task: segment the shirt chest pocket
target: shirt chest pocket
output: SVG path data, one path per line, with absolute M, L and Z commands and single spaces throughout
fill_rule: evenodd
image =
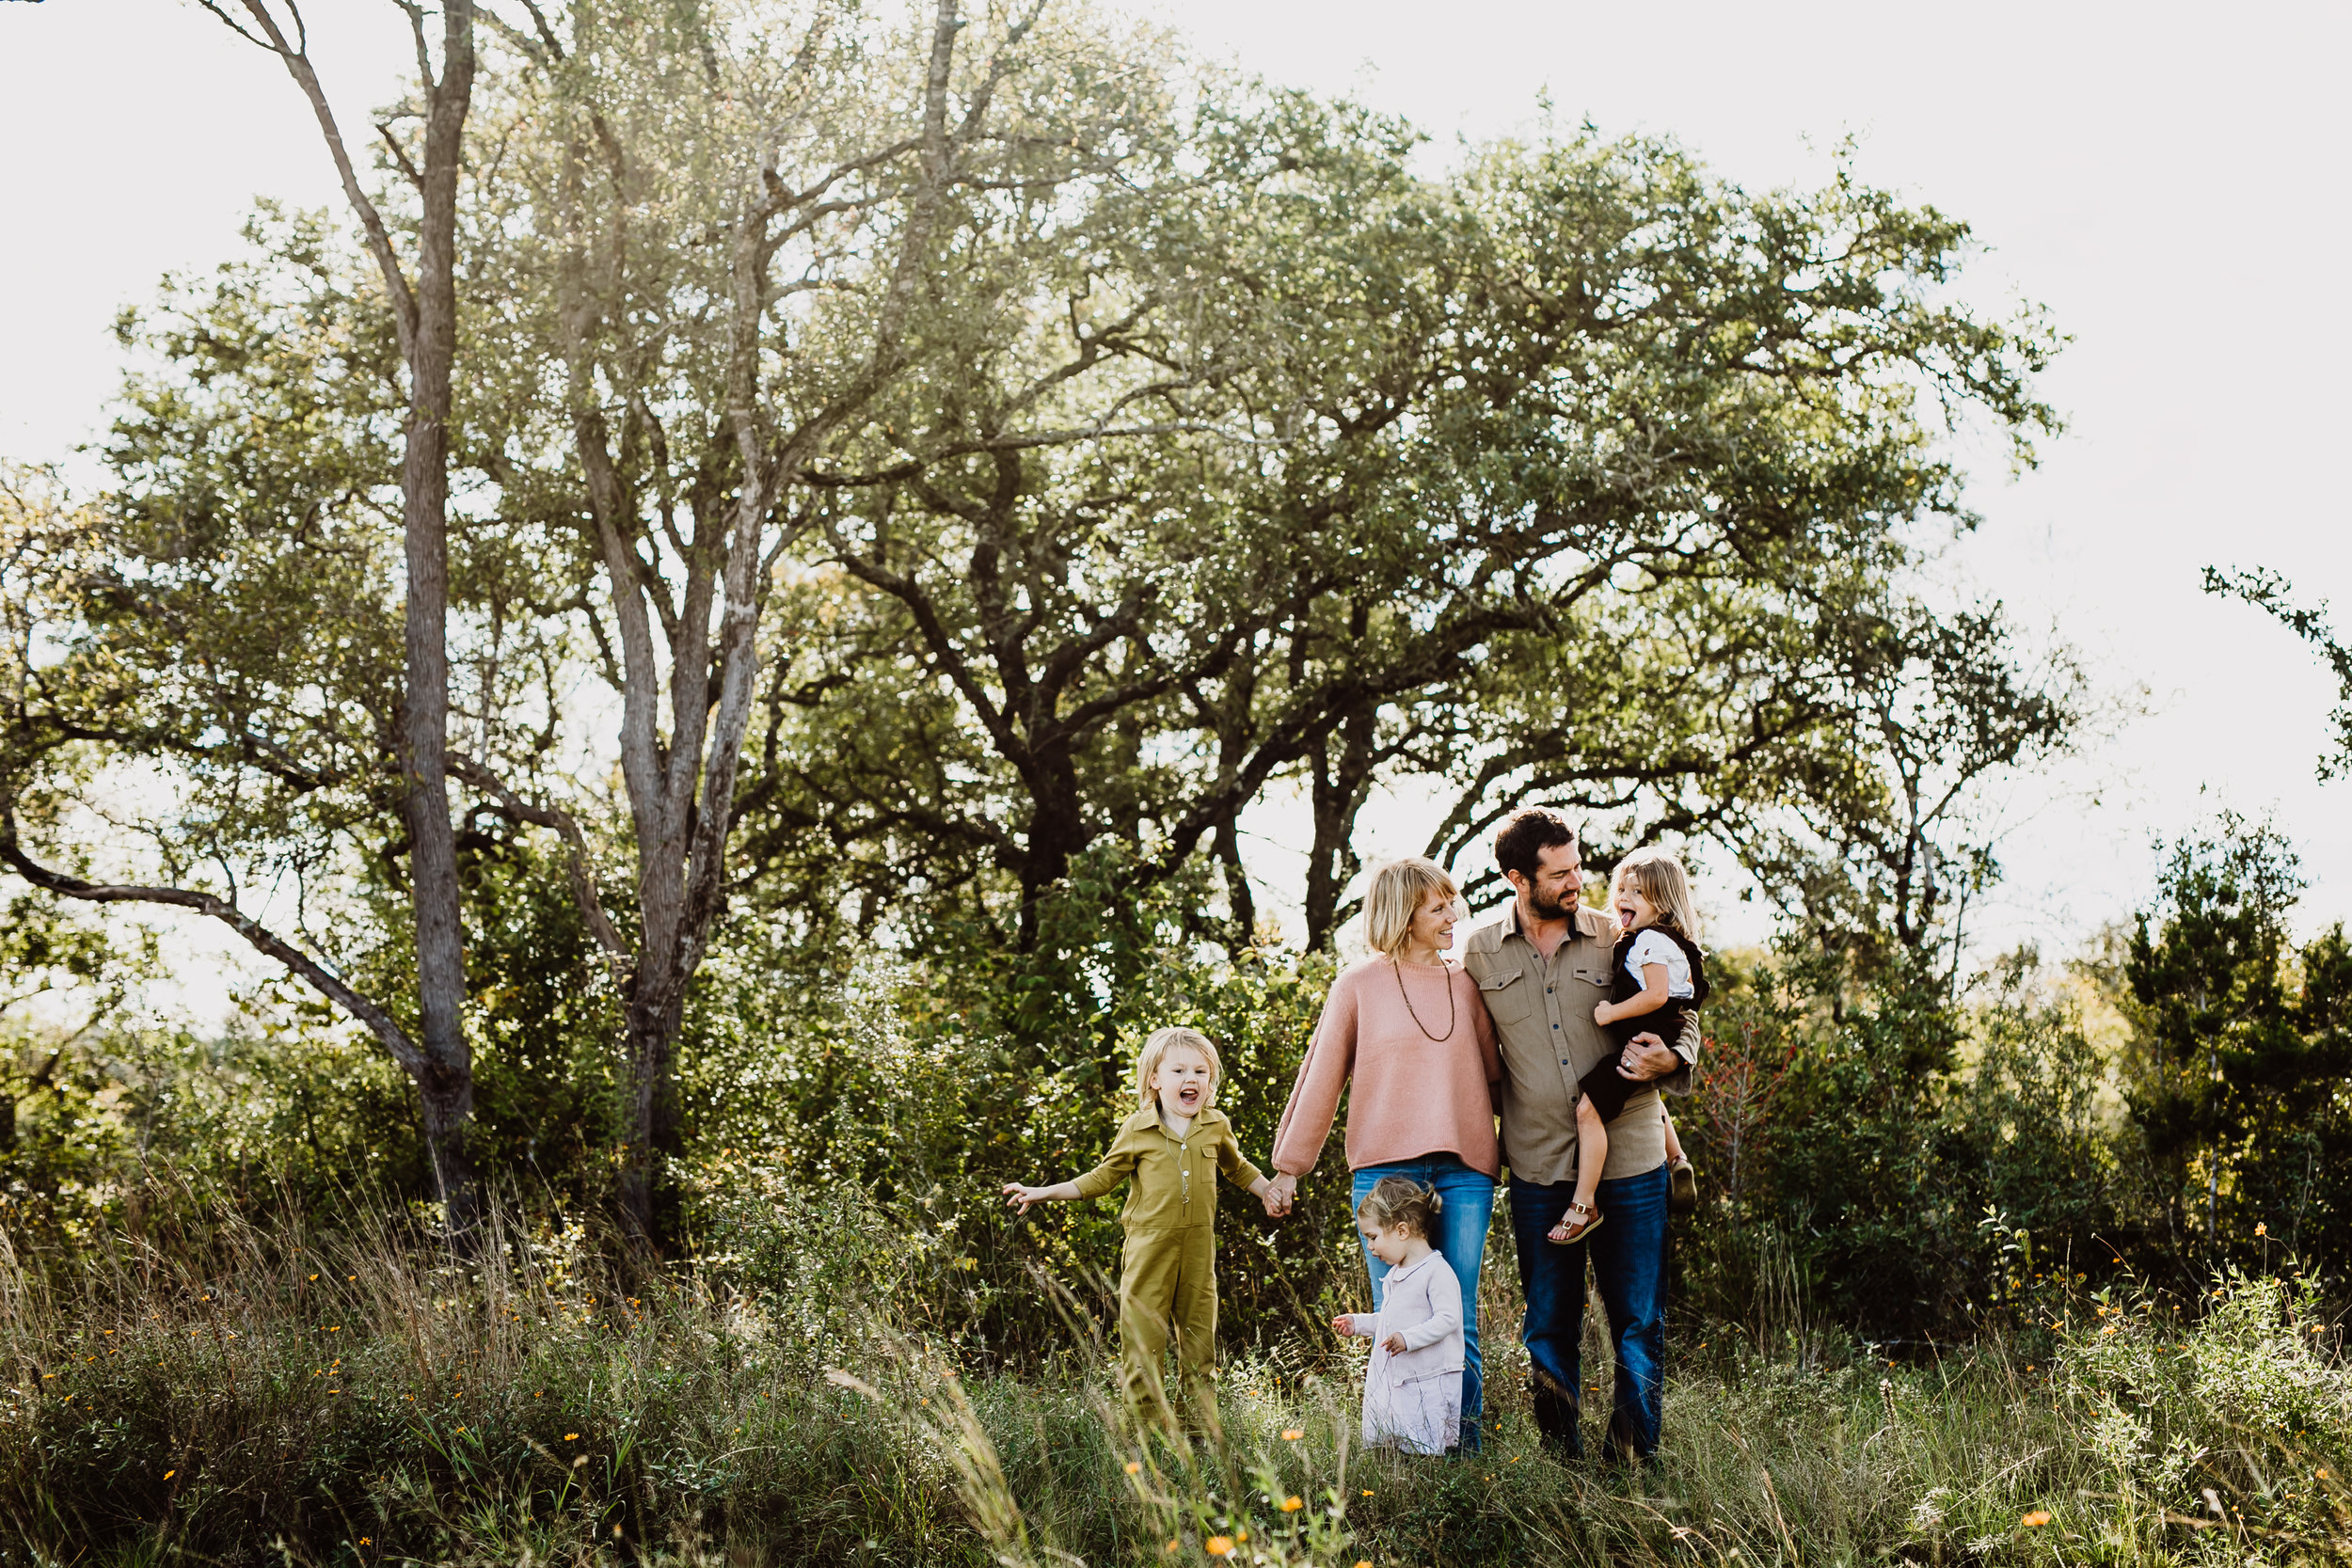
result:
M 1501 1025 L 1524 1022 L 1534 1012 L 1536 988 L 1525 979 L 1524 971 L 1511 970 L 1489 974 L 1478 980 L 1482 999 L 1493 1020 Z

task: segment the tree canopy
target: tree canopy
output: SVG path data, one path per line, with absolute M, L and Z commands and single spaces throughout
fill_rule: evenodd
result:
M 1992 863 L 1961 810 L 1982 777 L 2064 747 L 2079 718 L 2079 681 L 2062 657 L 2033 656 L 1996 606 L 1927 607 L 1918 568 L 1971 515 L 1951 436 L 1973 427 L 2025 463 L 2056 420 L 2032 385 L 2058 341 L 2032 311 L 1995 320 L 1954 291 L 1968 228 L 1835 169 L 1820 189 L 1746 192 L 1669 140 L 1544 131 L 1430 167 L 1409 125 L 1199 66 L 1165 33 L 1072 8 L 599 3 L 484 22 L 452 212 L 445 658 L 447 819 L 475 947 L 495 889 L 524 874 L 561 889 L 590 978 L 614 1004 L 627 1213 L 651 1231 L 659 1162 L 677 1149 L 679 1047 L 695 976 L 735 916 L 782 922 L 811 950 L 839 940 L 1055 964 L 1056 935 L 1153 897 L 1190 941 L 1264 942 L 1245 818 L 1292 789 L 1311 807 L 1300 897 L 1309 947 L 1327 947 L 1349 912 L 1359 816 L 1376 790 L 1419 781 L 1444 793 L 1428 848 L 1485 886 L 1484 834 L 1518 803 L 1565 803 L 1592 821 L 1596 860 L 1659 838 L 1720 845 L 1827 951 L 1933 946 Z M 121 339 L 145 356 L 102 452 L 111 482 L 87 502 L 20 485 L 7 499 L 8 709 L 0 768 L 10 863 L 45 885 L 150 878 L 243 928 L 399 1053 L 419 1023 L 392 979 L 418 964 L 417 593 L 414 328 L 382 256 L 429 215 L 407 133 L 387 139 L 369 233 L 265 207 L 242 256 L 123 318 Z

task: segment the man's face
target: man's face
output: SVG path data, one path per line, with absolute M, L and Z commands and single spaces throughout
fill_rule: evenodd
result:
M 1542 921 L 1566 919 L 1580 901 L 1581 881 L 1581 858 L 1578 846 L 1572 843 L 1544 848 L 1538 852 L 1536 873 L 1532 881 L 1522 873 L 1511 870 L 1504 875 L 1534 916 Z

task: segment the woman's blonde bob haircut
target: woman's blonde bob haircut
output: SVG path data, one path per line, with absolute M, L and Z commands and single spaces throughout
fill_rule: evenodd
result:
M 1660 924 L 1695 942 L 1699 936 L 1696 905 L 1684 866 L 1677 856 L 1664 849 L 1653 847 L 1633 850 L 1619 863 L 1612 882 L 1623 881 L 1638 892 L 1657 910 Z
M 1205 1059 L 1210 1070 L 1210 1080 L 1201 1101 L 1203 1111 L 1213 1104 L 1216 1086 L 1222 1074 L 1221 1060 L 1214 1044 L 1205 1034 L 1188 1027 L 1173 1026 L 1154 1030 L 1147 1038 L 1136 1060 L 1136 1082 L 1140 1106 L 1151 1106 L 1156 1100 L 1151 1083 L 1168 1051 L 1184 1047 L 1197 1052 Z
M 1365 902 L 1365 934 L 1368 944 L 1376 952 L 1395 958 L 1408 940 L 1416 914 L 1430 896 L 1439 894 L 1459 905 L 1461 895 L 1457 884 L 1448 872 L 1425 857 L 1410 856 L 1387 863 L 1375 868 Z

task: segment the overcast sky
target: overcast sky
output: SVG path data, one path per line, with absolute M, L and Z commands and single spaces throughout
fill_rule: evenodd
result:
M 2338 597 L 2352 634 L 2352 556 L 2343 469 L 2352 343 L 2346 175 L 2352 6 L 1632 5 L 1191 0 L 1161 8 L 1212 55 L 1285 83 L 1356 95 L 1414 119 L 1445 145 L 1527 127 L 1547 96 L 1560 122 L 1673 135 L 1727 177 L 1755 188 L 1820 180 L 1832 146 L 1853 135 L 1863 176 L 1968 220 L 1983 244 L 1964 289 L 1980 305 L 2037 301 L 2074 341 L 2042 386 L 2071 425 L 2022 480 L 1990 465 L 1971 492 L 1985 527 L 1954 547 L 1944 572 L 2077 647 L 2102 689 L 2148 710 L 2073 764 L 2003 790 L 2009 882 L 1979 928 L 1987 942 L 2035 939 L 2055 956 L 2148 895 L 2153 842 L 2207 822 L 2218 805 L 2276 816 L 2311 874 L 2304 926 L 2352 918 L 2352 785 L 2313 783 L 2334 688 L 2311 654 L 2256 611 L 2201 594 L 2204 564 L 2274 566 L 2310 598 Z M 280 69 L 179 0 L 13 0 L 0 8 L 0 205 L 11 234 L 0 260 L 0 455 L 58 460 L 97 430 L 120 365 L 106 329 L 119 308 L 149 297 L 160 274 L 222 260 L 257 194 L 321 206 L 337 198 L 315 128 Z M 391 96 L 403 41 L 389 0 L 311 0 L 317 55 L 349 121 Z M 1418 848 L 1411 814 L 1392 808 L 1371 827 L 1374 849 Z M 1262 868 L 1279 881 L 1283 852 L 1269 844 Z M 1754 920 L 1725 904 L 1730 935 Z

